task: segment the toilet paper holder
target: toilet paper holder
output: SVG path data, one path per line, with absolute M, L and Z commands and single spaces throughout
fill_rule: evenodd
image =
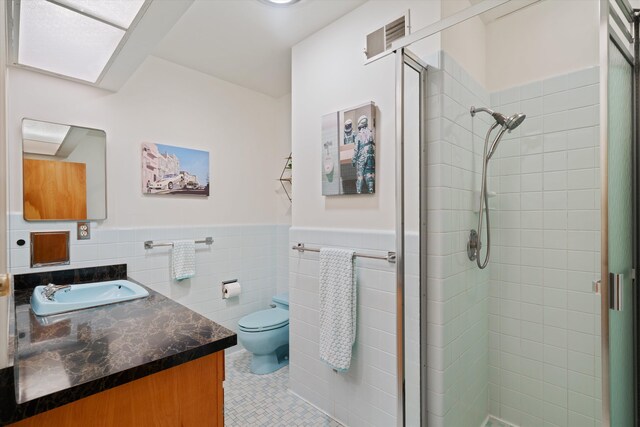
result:
M 233 279 L 229 280 L 223 281 L 221 283 L 221 298 L 224 299 L 225 299 L 225 285 L 227 285 L 233 283 L 237 283 L 238 281 L 238 279 Z

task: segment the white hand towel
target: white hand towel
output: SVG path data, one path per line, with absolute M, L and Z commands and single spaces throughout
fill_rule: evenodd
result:
M 319 287 L 320 301 L 320 358 L 335 370 L 343 372 L 349 370 L 352 354 L 352 347 L 355 342 L 356 334 L 356 285 L 354 263 L 354 251 L 341 249 L 323 248 L 320 251 L 320 283 Z
M 193 277 L 195 274 L 195 240 L 181 240 L 173 242 L 173 250 L 172 259 L 173 275 L 175 279 L 179 281 Z

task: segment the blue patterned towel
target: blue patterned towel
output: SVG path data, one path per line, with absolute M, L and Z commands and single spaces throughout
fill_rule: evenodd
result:
M 320 359 L 336 370 L 343 372 L 348 370 L 350 366 L 352 353 L 352 347 L 355 342 L 356 334 L 356 286 L 354 262 L 354 250 L 327 248 L 321 248 L 320 253 L 320 283 L 319 287 L 320 301 Z
M 172 266 L 174 278 L 179 281 L 195 276 L 195 269 L 196 265 L 195 260 L 195 240 L 181 240 L 179 241 L 174 241 L 173 245 Z

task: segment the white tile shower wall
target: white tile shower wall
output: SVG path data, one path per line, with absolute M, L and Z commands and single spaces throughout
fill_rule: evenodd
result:
M 319 359 L 319 254 L 310 252 L 300 253 L 290 250 L 289 266 L 290 270 L 290 389 L 337 420 L 350 427 L 365 426 L 389 427 L 396 424 L 396 369 L 395 266 L 385 261 L 359 258 L 356 262 L 358 294 L 358 318 L 357 335 L 351 366 L 347 373 L 336 373 Z M 374 251 L 384 254 L 395 247 L 395 233 L 380 231 L 317 229 L 291 227 L 290 244 L 294 245 L 299 242 L 318 247 L 326 246 L 351 248 L 360 251 Z
M 429 426 L 480 426 L 488 415 L 488 314 L 489 270 L 481 270 L 467 258 L 466 247 L 469 230 L 476 227 L 477 216 L 474 212 L 474 189 L 479 187 L 482 147 L 472 135 L 484 132 L 486 119 L 480 116 L 481 126 L 474 125 L 469 113 L 470 105 L 488 105 L 490 94 L 446 53 L 440 52 L 437 66 L 428 71 L 428 123 L 427 128 L 429 173 L 428 178 L 428 219 L 429 239 L 427 251 L 428 273 L 428 376 L 427 383 L 429 411 Z
M 253 225 L 137 228 L 103 228 L 92 222 L 92 240 L 76 240 L 75 222 L 25 222 L 18 212 L 10 216 L 9 248 L 10 254 L 10 271 L 14 274 L 40 271 L 44 268 L 29 268 L 29 232 L 40 230 L 69 230 L 71 239 L 70 251 L 71 265 L 48 268 L 46 270 L 77 268 L 104 265 L 126 263 L 130 277 L 226 327 L 235 331 L 238 320 L 244 315 L 268 307 L 274 294 L 288 289 L 288 277 L 277 271 L 286 268 L 286 261 L 281 260 L 285 254 L 287 242 L 278 236 L 288 235 L 288 225 Z M 196 277 L 178 283 L 171 278 L 171 250 L 167 246 L 145 250 L 143 244 L 145 240 L 166 241 L 182 239 L 200 239 L 208 236 L 215 238 L 212 246 L 196 245 Z M 238 278 L 242 286 L 242 294 L 237 298 L 223 300 L 221 296 L 221 281 Z M 16 245 L 19 238 L 27 243 L 23 246 Z
M 599 298 L 592 293 L 592 281 L 599 278 L 600 242 L 598 120 L 598 67 L 583 70 L 491 94 L 492 107 L 508 115 L 522 111 L 528 116 L 520 127 L 504 138 L 490 167 L 490 189 L 497 192 L 496 209 L 492 211 L 493 237 L 490 301 L 490 411 L 492 415 L 523 427 L 539 426 L 584 427 L 600 425 L 600 394 Z

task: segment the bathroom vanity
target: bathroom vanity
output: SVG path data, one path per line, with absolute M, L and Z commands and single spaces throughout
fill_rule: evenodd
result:
M 108 280 L 127 279 L 126 265 L 113 266 L 20 275 L 14 276 L 15 324 L 15 342 L 14 367 L 5 369 L 1 378 L 0 424 L 15 426 L 178 426 L 223 426 L 224 349 L 236 345 L 236 335 L 231 331 L 148 288 L 149 297 L 45 317 L 37 317 L 30 308 L 29 299 L 35 286 L 50 283 L 87 283 Z

